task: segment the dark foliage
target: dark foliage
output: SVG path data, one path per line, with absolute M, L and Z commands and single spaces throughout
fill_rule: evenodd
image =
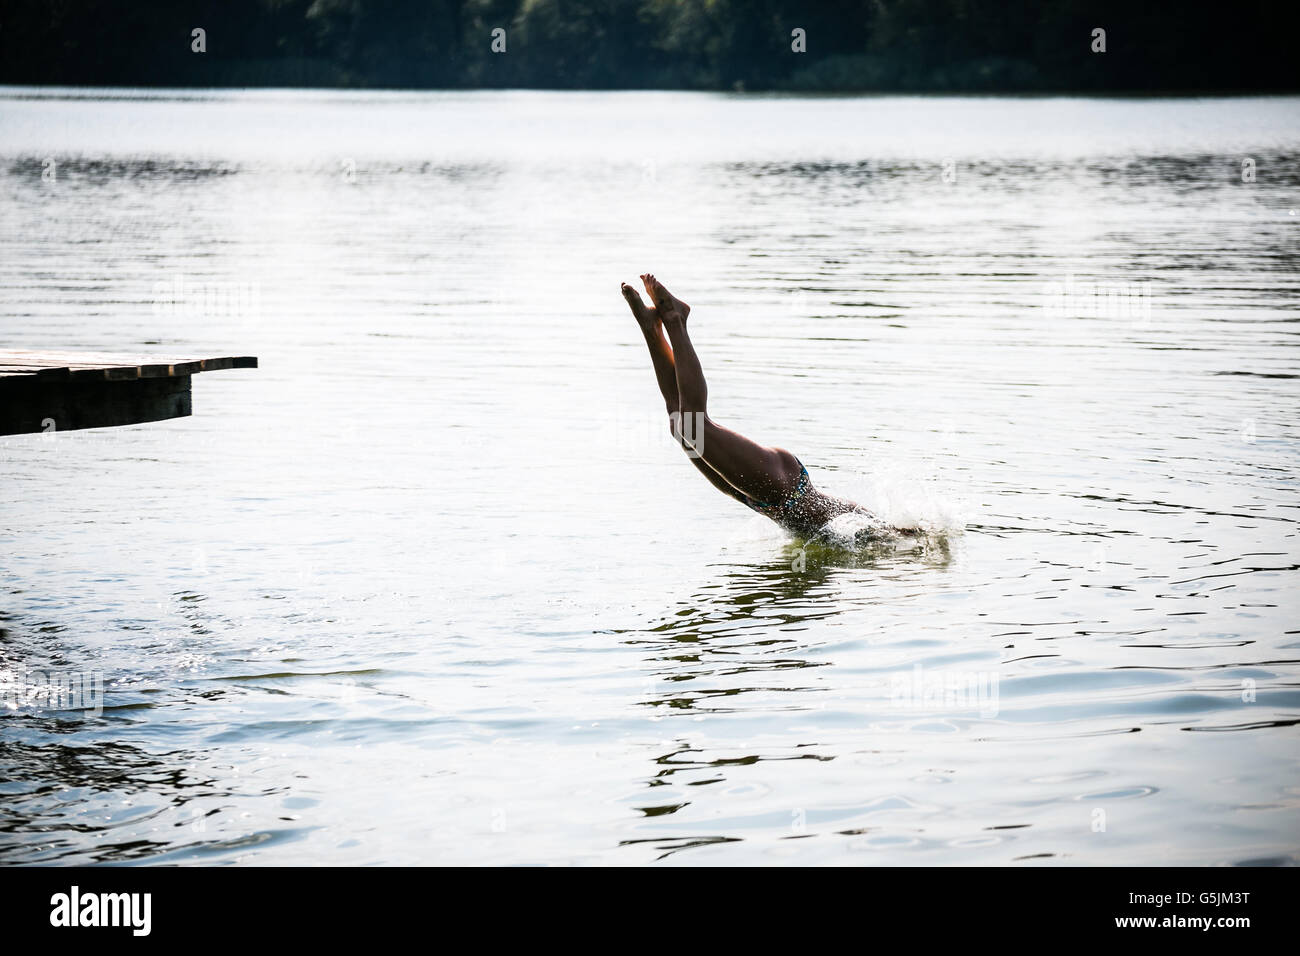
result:
M 1144 2 L 1140 0 L 867 0 L 429 0 L 5 0 L 0 7 L 0 83 L 166 86 L 333 86 L 419 88 L 516 87 L 559 88 L 656 88 L 836 91 L 885 90 L 973 92 L 991 91 L 1166 92 L 1291 90 L 1298 87 L 1293 43 L 1300 6 L 1287 0 Z M 1092 52 L 1094 28 L 1106 30 L 1106 53 Z M 506 52 L 492 52 L 492 30 L 505 29 Z M 206 30 L 206 53 L 191 51 L 195 28 Z M 792 30 L 806 31 L 806 52 L 792 51 Z

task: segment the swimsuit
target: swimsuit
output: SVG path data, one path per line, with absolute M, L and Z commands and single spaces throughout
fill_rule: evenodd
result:
M 783 498 L 775 502 L 760 502 L 742 494 L 740 499 L 752 509 L 769 517 L 774 517 L 778 520 L 782 517 L 788 516 L 798 501 L 805 493 L 809 484 L 809 476 L 806 468 L 800 461 L 801 473 L 794 490 Z

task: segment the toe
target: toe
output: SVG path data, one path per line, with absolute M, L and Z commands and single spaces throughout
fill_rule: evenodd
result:
M 653 274 L 647 274 L 645 281 L 646 290 L 648 294 L 658 307 L 662 308 L 665 304 L 663 287 L 654 276 Z

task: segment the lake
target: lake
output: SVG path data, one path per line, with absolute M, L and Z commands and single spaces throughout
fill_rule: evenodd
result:
M 1300 539 L 1296 473 L 1300 448 L 1300 99 L 853 98 L 661 93 L 108 91 L 0 88 L 0 290 L 5 347 L 259 355 L 261 368 L 196 377 L 193 417 L 135 427 L 0 438 L 0 861 L 11 863 L 1100 865 L 1293 863 L 1300 861 Z M 645 348 L 618 287 L 651 270 L 687 302 L 717 421 L 799 455 L 817 484 L 928 532 L 917 545 L 850 551 L 800 542 L 708 487 L 672 442 Z M 50 691 L 70 675 L 103 695 L 72 708 Z

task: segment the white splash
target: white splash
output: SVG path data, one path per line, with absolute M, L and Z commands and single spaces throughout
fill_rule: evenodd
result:
M 910 474 L 888 471 L 848 481 L 838 480 L 831 492 L 853 500 L 870 511 L 870 515 L 847 513 L 831 519 L 818 535 L 829 543 L 851 549 L 869 541 L 883 541 L 901 538 L 899 531 L 918 531 L 923 537 L 940 537 L 960 532 L 966 526 L 965 507 L 956 496 L 941 489 L 933 479 L 922 479 Z

